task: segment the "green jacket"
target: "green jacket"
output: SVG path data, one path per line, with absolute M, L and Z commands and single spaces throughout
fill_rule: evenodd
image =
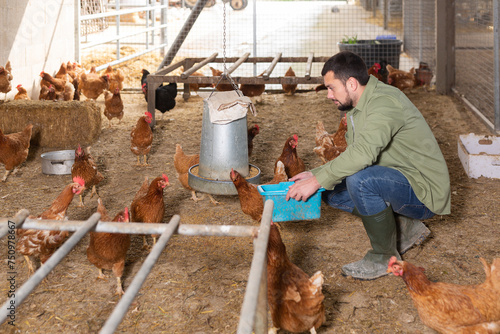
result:
M 322 186 L 327 189 L 332 189 L 345 178 L 371 165 L 378 165 L 393 168 L 401 172 L 408 180 L 419 200 L 435 214 L 450 214 L 450 181 L 446 163 L 434 135 L 420 112 L 406 96 L 399 89 L 383 83 L 371 76 L 356 107 L 347 112 L 346 116 L 348 126 L 346 136 L 348 147 L 342 154 L 335 159 L 311 171 Z

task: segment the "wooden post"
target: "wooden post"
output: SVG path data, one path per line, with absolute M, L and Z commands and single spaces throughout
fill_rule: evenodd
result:
M 441 94 L 450 94 L 455 82 L 455 54 L 454 50 L 455 46 L 455 2 L 452 0 L 444 0 L 440 1 L 436 1 L 436 76 L 436 91 Z

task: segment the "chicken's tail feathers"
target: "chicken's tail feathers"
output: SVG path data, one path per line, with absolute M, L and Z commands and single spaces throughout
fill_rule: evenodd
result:
M 482 263 L 485 271 L 486 277 L 485 281 L 491 281 L 492 285 L 500 289 L 500 258 L 497 258 L 493 259 L 491 266 L 485 259 L 481 257 L 480 260 Z
M 316 289 L 316 292 L 313 293 L 315 293 L 319 291 L 321 291 L 322 286 L 324 282 L 324 276 L 321 271 L 317 271 L 309 280 Z

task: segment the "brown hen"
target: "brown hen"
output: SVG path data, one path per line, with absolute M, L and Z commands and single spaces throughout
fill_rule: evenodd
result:
M 193 166 L 199 163 L 199 154 L 187 155 L 184 152 L 180 144 L 176 144 L 176 151 L 174 155 L 174 166 L 177 172 L 177 176 L 181 184 L 185 189 L 190 190 L 192 195 L 191 199 L 196 202 L 202 199 L 196 196 L 195 190 L 190 187 L 188 183 L 189 169 Z
M 297 88 L 297 84 L 282 84 L 282 87 L 285 93 L 285 95 L 289 96 L 294 95 Z M 291 65 L 285 74 L 285 77 L 295 77 L 295 73 L 292 68 Z
M 408 72 L 393 68 L 389 63 L 386 67 L 388 71 L 387 83 L 399 89 L 404 92 L 409 91 L 414 87 L 416 83 L 415 76 L 415 69 L 413 68 Z
M 217 91 L 230 91 L 234 90 L 233 86 L 230 84 L 224 84 L 218 83 L 220 84 L 214 84 L 215 87 Z M 217 69 L 210 67 L 213 76 L 222 76 L 223 74 L 223 72 Z
M 261 220 L 264 206 L 263 202 L 263 198 L 258 190 L 257 185 L 250 183 L 238 172 L 231 168 L 230 178 L 234 185 L 237 191 L 242 211 L 249 216 L 254 220 L 258 222 Z
M 240 84 L 239 90 L 244 94 L 242 95 L 249 97 L 256 97 L 255 101 L 257 102 L 261 102 L 262 100 L 262 94 L 264 93 L 265 89 L 265 84 Z M 262 73 L 257 77 L 262 77 L 264 73 Z
M 90 148 L 87 148 L 87 153 L 79 144 L 75 152 L 75 159 L 73 164 L 71 170 L 72 177 L 79 177 L 83 179 L 87 188 L 92 187 L 90 199 L 95 194 L 97 194 L 96 185 L 101 182 L 104 178 L 102 174 L 97 170 L 97 167 L 92 157 L 89 152 Z M 84 207 L 83 198 L 83 192 L 79 194 L 80 201 L 78 207 Z
M 290 137 L 286 141 L 280 157 L 276 160 L 275 165 L 275 169 L 276 171 L 277 162 L 282 161 L 285 167 L 286 174 L 290 178 L 304 171 L 305 171 L 305 165 L 303 161 L 297 154 L 296 148 L 298 144 L 298 136 L 295 134 Z
M 277 333 L 278 328 L 294 333 L 309 331 L 316 334 L 316 329 L 320 327 L 325 320 L 324 307 L 323 303 L 324 297 L 322 293 L 323 276 L 320 271 L 316 272 L 311 278 L 305 272 L 290 261 L 287 255 L 285 246 L 281 238 L 280 232 L 275 224 L 271 224 L 267 253 L 267 282 L 268 288 L 267 295 L 273 326 L 268 333 Z
M 186 155 L 183 150 L 181 144 L 176 144 L 176 152 L 174 155 L 174 166 L 176 170 L 178 178 L 181 184 L 185 189 L 190 190 L 192 195 L 191 199 L 196 202 L 204 198 L 204 194 L 200 197 L 196 197 L 196 191 L 190 187 L 188 182 L 189 176 L 189 169 L 193 166 L 200 163 L 199 162 L 200 157 L 199 154 Z M 216 201 L 211 194 L 206 193 L 210 200 L 215 206 L 221 203 Z
M 105 278 L 102 272 L 103 269 L 112 270 L 117 280 L 116 295 L 124 295 L 121 280 L 125 263 L 126 254 L 129 248 L 131 242 L 131 238 L 129 234 L 118 233 L 90 232 L 90 241 L 86 252 L 88 260 L 98 268 L 99 272 L 98 278 L 103 279 Z M 97 212 L 101 214 L 101 222 L 129 222 L 129 213 L 127 207 L 116 215 L 112 220 L 108 215 L 106 209 L 99 197 L 98 202 Z
M 31 100 L 29 96 L 28 95 L 27 91 L 20 83 L 16 88 L 18 91 L 19 92 L 15 95 L 14 100 Z
M 10 62 L 8 60 L 4 68 L 4 66 L 0 66 L 0 91 L 1 93 L 5 93 L 4 100 L 6 100 L 7 93 L 11 91 L 12 87 L 11 82 L 13 79 L 13 77 L 11 73 L 12 70 Z
M 45 263 L 56 250 L 64 242 L 68 235 L 68 231 L 46 230 L 17 229 L 17 238 L 16 251 L 23 255 L 27 263 L 30 274 L 35 272 L 29 256 L 33 256 L 40 259 L 41 263 Z M 41 214 L 37 216 L 30 216 L 30 218 L 46 219 L 51 220 L 64 220 L 68 206 L 69 206 L 75 194 L 80 194 L 85 188 L 85 181 L 78 177 L 73 179 L 73 183 L 68 184 L 53 202 L 51 206 Z
M 29 150 L 33 124 L 28 124 L 23 131 L 4 135 L 0 128 L 0 163 L 4 163 L 6 171 L 2 179 L 2 183 L 6 181 L 8 176 L 11 172 L 14 176 L 17 172 L 19 167 L 27 158 Z
M 253 124 L 247 131 L 247 138 L 248 152 L 248 156 L 249 158 L 252 154 L 253 148 L 253 139 L 254 139 L 256 135 L 260 133 L 260 129 L 258 125 L 257 124 Z
M 114 92 L 117 88 L 120 92 L 123 88 L 124 75 L 120 69 L 113 70 L 113 68 L 109 65 L 106 70 L 105 69 L 104 75 L 108 75 L 109 81 L 109 88 L 108 88 L 110 92 Z
M 80 92 L 89 99 L 96 100 L 105 90 L 109 89 L 109 75 L 98 75 L 95 70 L 95 67 L 92 67 L 89 73 L 81 73 L 79 77 L 78 86 L 79 92 Z
M 153 134 L 150 125 L 149 125 L 152 121 L 152 114 L 148 112 L 145 112 L 145 116 L 140 117 L 137 122 L 135 126 L 132 130 L 130 135 L 131 141 L 131 150 L 137 157 L 137 165 L 142 166 L 140 165 L 148 166 L 147 155 L 151 150 L 153 138 Z M 144 158 L 144 163 L 141 165 L 140 158 L 141 154 Z
M 168 177 L 164 173 L 161 177 L 156 177 L 149 185 L 147 176 L 135 196 L 130 207 L 131 218 L 133 222 L 156 223 L 162 223 L 164 218 L 165 208 L 163 193 L 165 187 L 170 185 Z M 156 242 L 157 235 L 152 235 L 153 239 L 153 246 Z M 144 248 L 148 247 L 145 235 L 144 237 Z
M 278 184 L 281 182 L 286 182 L 288 181 L 288 177 L 285 170 L 285 167 L 282 161 L 278 161 L 276 165 L 276 167 L 274 171 L 274 175 L 272 180 L 264 184 Z
M 493 333 L 500 333 L 500 258 L 495 258 L 490 266 L 484 259 L 480 258 L 485 270 L 486 276 L 484 283 L 477 285 L 461 285 L 439 282 L 431 282 L 424 273 L 423 269 L 405 261 L 399 261 L 393 256 L 389 262 L 387 271 L 392 273 L 396 276 L 401 276 L 406 285 L 420 317 L 424 324 L 440 333 L 455 334 L 476 333 L 480 334 Z
M 120 124 L 124 114 L 124 107 L 119 88 L 115 88 L 114 92 L 106 91 L 104 96 L 105 100 L 105 105 L 104 114 L 108 119 L 109 122 L 108 127 L 111 128 L 111 121 L 113 118 L 117 118 Z
M 347 147 L 347 143 L 345 138 L 345 134 L 347 130 L 347 124 L 345 116 L 339 121 L 339 126 L 335 134 L 329 134 L 325 129 L 324 125 L 322 121 L 318 121 L 316 129 L 316 134 L 315 141 L 317 146 L 312 149 L 319 157 L 325 163 L 334 159 L 340 155 L 341 153 L 345 151 Z

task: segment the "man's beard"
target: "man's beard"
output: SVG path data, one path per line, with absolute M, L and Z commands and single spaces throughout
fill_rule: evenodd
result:
M 339 103 L 338 107 L 337 105 L 338 110 L 343 111 L 347 111 L 353 108 L 353 103 L 352 99 L 348 96 L 345 103 L 341 103 L 341 102 L 337 100 Z

